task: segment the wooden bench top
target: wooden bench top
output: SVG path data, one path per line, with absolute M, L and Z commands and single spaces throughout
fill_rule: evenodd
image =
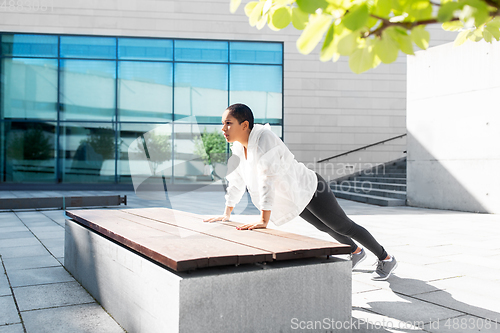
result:
M 136 209 L 86 209 L 66 211 L 67 215 L 77 222 L 153 260 L 176 271 L 184 271 L 202 267 L 243 264 L 269 261 L 316 257 L 324 255 L 350 254 L 350 246 L 290 233 L 274 229 L 237 230 L 236 226 L 245 224 L 231 221 L 207 223 L 203 221 L 204 216 L 165 208 L 138 208 Z

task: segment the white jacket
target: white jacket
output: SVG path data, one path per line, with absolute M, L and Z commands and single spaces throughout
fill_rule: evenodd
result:
M 243 145 L 238 142 L 234 142 L 231 148 L 233 153 L 228 162 L 228 169 L 226 178 L 229 183 L 225 197 L 226 201 L 226 206 L 233 207 L 240 201 L 247 187 L 253 203 L 260 210 L 271 210 L 270 221 L 277 225 L 281 225 L 291 220 L 299 215 L 311 200 L 317 188 L 318 180 L 315 172 L 296 160 L 293 155 L 279 137 L 272 132 L 269 124 L 263 125 L 255 124 L 249 136 L 246 160 Z

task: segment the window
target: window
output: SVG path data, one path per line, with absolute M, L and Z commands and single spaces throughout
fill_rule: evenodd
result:
M 283 43 L 124 37 L 109 37 L 2 33 L 0 71 L 2 78 L 0 90 L 0 182 L 21 183 L 130 183 L 135 169 L 154 166 L 156 178 L 161 177 L 165 183 L 209 183 L 220 180 L 230 148 L 221 134 L 221 114 L 228 105 L 235 103 L 246 103 L 253 109 L 257 123 L 270 123 L 275 133 L 282 136 L 283 92 Z M 210 154 L 203 153 L 203 144 L 209 143 Z

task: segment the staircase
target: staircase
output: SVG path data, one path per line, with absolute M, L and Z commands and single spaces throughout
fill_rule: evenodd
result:
M 337 198 L 341 198 L 360 202 L 382 206 L 402 206 L 406 205 L 406 157 L 401 159 L 387 163 L 369 170 L 364 170 L 346 177 L 330 182 L 330 187 Z

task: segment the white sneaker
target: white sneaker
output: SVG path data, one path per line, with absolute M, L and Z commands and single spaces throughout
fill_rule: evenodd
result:
M 397 267 L 397 262 L 394 256 L 393 257 L 392 255 L 390 260 L 378 260 L 376 269 L 372 274 L 372 280 L 380 281 L 387 280 L 391 274 Z
M 353 253 L 350 255 L 352 263 L 352 269 L 353 269 L 361 262 L 366 259 L 367 256 L 364 250 L 362 248 L 360 252 L 355 254 Z

